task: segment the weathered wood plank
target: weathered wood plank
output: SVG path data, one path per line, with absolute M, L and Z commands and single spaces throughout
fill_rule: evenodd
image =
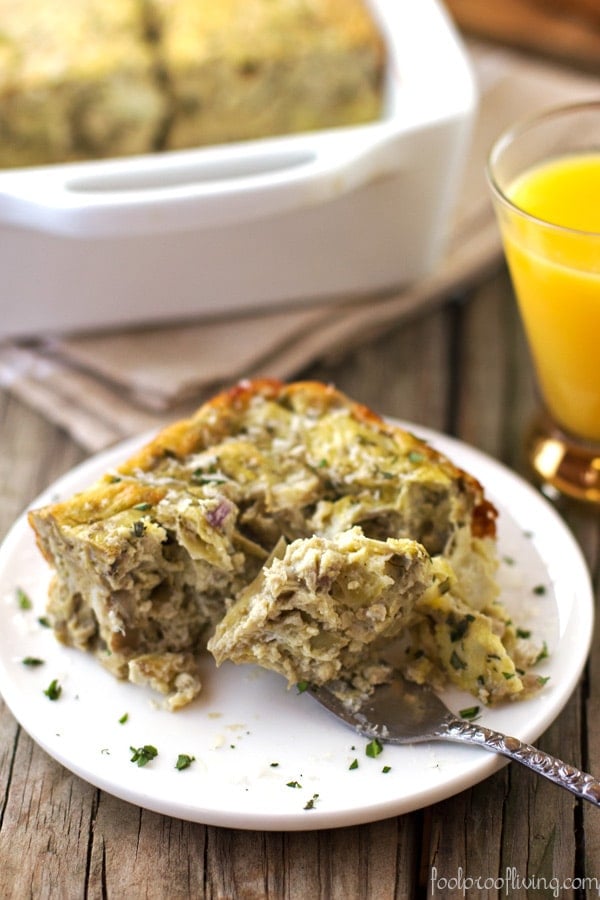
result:
M 126 897 L 161 898 L 168 897 L 174 900 L 204 896 L 205 870 L 206 827 L 143 810 L 100 791 L 92 832 L 87 890 L 89 898 L 116 898 Z
M 584 551 L 589 564 L 595 590 L 596 604 L 596 619 L 589 663 L 587 669 L 587 680 L 584 686 L 584 723 L 585 732 L 582 738 L 582 751 L 586 767 L 600 778 L 600 616 L 597 611 L 600 607 L 600 533 L 599 516 L 579 506 L 573 506 L 569 514 L 569 522 Z M 598 810 L 585 806 L 582 811 L 582 824 L 584 835 L 584 847 L 582 853 L 582 864 L 586 875 L 595 879 L 596 892 L 600 891 L 600 814 Z M 590 888 L 589 896 L 593 896 L 593 892 Z
M 501 268 L 496 278 L 476 289 L 463 309 L 459 347 L 460 384 L 457 400 L 456 432 L 461 439 L 522 472 L 524 468 L 522 454 L 523 436 L 529 420 L 535 408 L 535 395 L 532 367 L 521 324 L 506 270 Z
M 2 817 L 0 832 L 1 889 L 10 891 L 5 896 L 18 899 L 27 897 L 77 900 L 85 893 L 88 844 L 94 805 L 95 790 L 69 773 L 34 744 L 20 729 L 14 743 L 14 758 L 8 783 L 8 794 Z

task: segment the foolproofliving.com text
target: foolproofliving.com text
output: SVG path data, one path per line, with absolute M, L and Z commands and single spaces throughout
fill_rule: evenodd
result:
M 467 874 L 461 866 L 453 875 L 441 874 L 436 866 L 431 869 L 429 881 L 429 896 L 434 897 L 451 892 L 455 896 L 467 896 L 472 893 L 487 891 L 497 891 L 506 897 L 523 891 L 540 892 L 540 896 L 560 898 L 566 891 L 586 891 L 590 896 L 593 892 L 600 898 L 600 877 L 576 877 L 561 879 L 553 876 L 521 875 L 515 867 L 507 867 L 502 875 L 492 876 Z

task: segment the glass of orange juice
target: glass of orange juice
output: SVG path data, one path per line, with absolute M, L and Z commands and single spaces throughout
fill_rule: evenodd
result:
M 600 505 L 600 101 L 548 110 L 507 130 L 496 142 L 489 157 L 487 172 L 509 269 L 536 372 L 541 408 L 527 439 L 527 454 L 537 480 L 555 491 Z

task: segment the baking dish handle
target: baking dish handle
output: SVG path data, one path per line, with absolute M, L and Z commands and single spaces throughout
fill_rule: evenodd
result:
M 83 237 L 94 237 L 156 233 L 232 225 L 285 213 L 328 201 L 399 169 L 398 137 L 379 125 L 357 129 L 348 129 L 287 139 L 274 139 L 199 150 L 173 152 L 126 159 L 78 163 L 8 171 L 0 174 L 0 222 L 51 233 Z

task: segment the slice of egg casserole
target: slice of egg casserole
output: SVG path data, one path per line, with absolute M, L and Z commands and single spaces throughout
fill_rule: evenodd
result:
M 417 437 L 389 423 L 331 386 L 316 382 L 285 384 L 270 379 L 241 383 L 206 403 L 190 418 L 168 427 L 127 461 L 69 500 L 31 511 L 29 518 L 42 552 L 54 570 L 47 610 L 59 641 L 95 654 L 115 676 L 159 690 L 172 710 L 189 703 L 201 689 L 197 660 L 207 646 L 219 662 L 256 663 L 281 673 L 290 682 L 339 680 L 365 690 L 386 676 L 381 654 L 392 640 L 404 642 L 404 669 L 411 678 L 438 684 L 447 679 L 489 703 L 527 696 L 536 680 L 526 674 L 536 654 L 520 645 L 497 597 L 496 511 L 475 479 Z

